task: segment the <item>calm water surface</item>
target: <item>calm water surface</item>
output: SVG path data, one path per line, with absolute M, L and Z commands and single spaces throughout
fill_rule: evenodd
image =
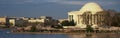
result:
M 10 31 L 8 30 L 0 30 L 0 38 L 120 38 L 120 34 L 114 33 L 108 33 L 94 34 L 85 34 L 73 35 L 59 34 L 16 34 L 6 33 Z

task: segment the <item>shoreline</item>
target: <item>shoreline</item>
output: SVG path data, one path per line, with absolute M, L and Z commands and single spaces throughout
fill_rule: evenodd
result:
M 0 28 L 0 30 L 12 29 L 13 28 Z
M 51 32 L 53 33 L 49 32 L 11 32 L 14 34 L 82 34 L 80 33 L 71 33 L 59 32 Z
M 100 33 L 91 33 L 79 32 L 67 32 L 69 33 L 63 32 L 51 32 L 53 33 L 49 32 L 11 32 L 9 33 L 16 34 L 77 34 L 75 35 L 80 34 L 102 34 Z M 112 34 L 117 34 L 115 33 L 109 33 Z M 101 33 L 104 34 L 108 34 L 106 33 Z M 119 32 L 118 34 L 120 34 Z

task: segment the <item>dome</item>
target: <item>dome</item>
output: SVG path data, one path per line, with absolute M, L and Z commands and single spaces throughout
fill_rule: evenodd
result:
M 84 14 L 82 13 L 89 11 L 93 14 L 97 13 L 98 12 L 103 11 L 103 10 L 97 3 L 91 2 L 86 4 L 80 9 L 80 13 Z

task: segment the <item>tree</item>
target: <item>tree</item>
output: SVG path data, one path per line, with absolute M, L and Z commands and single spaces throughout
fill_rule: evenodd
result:
M 75 20 L 73 20 L 69 22 L 69 25 L 75 26 L 77 24 L 73 21 Z
M 101 12 L 106 13 L 106 17 L 105 24 L 111 26 L 113 26 L 120 27 L 120 15 L 119 17 L 120 14 L 120 13 L 119 13 L 114 10 L 109 9 L 108 11 L 103 11 Z
M 115 15 L 112 19 L 112 26 L 120 27 L 119 24 L 120 26 L 120 17 L 117 16 L 119 15 Z
M 37 31 L 36 26 L 32 26 L 30 32 L 33 32 Z
M 69 22 L 70 21 L 66 20 L 62 22 L 61 25 L 64 26 L 69 26 Z
M 66 20 L 62 22 L 61 25 L 64 26 L 75 26 L 77 24 L 73 21 L 75 20 L 70 21 Z
M 64 28 L 60 25 L 55 25 L 51 26 L 53 28 L 60 29 Z
M 120 27 L 120 17 L 119 16 L 120 14 L 114 10 L 110 10 L 106 11 L 107 15 L 106 14 L 107 18 L 106 16 L 107 22 L 106 22 L 109 26 L 113 26 Z
M 86 28 L 87 34 L 89 32 L 93 32 L 94 31 L 92 27 L 90 26 L 92 25 L 87 25 Z

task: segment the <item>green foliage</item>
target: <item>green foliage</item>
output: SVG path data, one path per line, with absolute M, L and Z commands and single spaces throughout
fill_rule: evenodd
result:
M 51 28 L 62 29 L 63 27 L 59 25 L 55 25 L 50 27 L 53 27 Z
M 35 32 L 37 30 L 35 26 L 32 26 L 30 32 Z
M 69 22 L 69 25 L 75 26 L 77 24 L 73 22 L 75 21 L 73 20 Z
M 94 31 L 92 27 L 90 26 L 92 25 L 88 25 L 87 24 L 86 29 L 87 34 L 89 32 L 93 32 Z
M 23 24 L 22 23 L 18 23 L 14 26 L 21 27 L 23 27 Z
M 76 24 L 75 25 L 74 20 L 70 21 L 64 20 L 66 21 L 64 21 L 60 24 L 63 26 L 75 26 Z
M 62 22 L 61 25 L 64 26 L 68 26 L 69 25 L 69 21 L 66 20 Z
M 13 23 L 9 23 L 9 25 L 13 25 Z

